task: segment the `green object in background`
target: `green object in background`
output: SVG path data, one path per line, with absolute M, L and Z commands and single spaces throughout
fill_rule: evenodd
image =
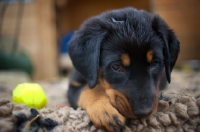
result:
M 30 58 L 29 57 L 25 52 L 17 50 L 18 45 L 16 40 L 13 38 L 8 36 L 4 36 L 0 35 L 0 70 L 14 70 L 25 71 L 27 73 L 31 76 L 34 70 L 33 65 Z
M 13 90 L 12 101 L 18 104 L 25 104 L 30 108 L 34 108 L 41 109 L 45 107 L 47 103 L 47 98 L 45 93 L 43 89 L 39 84 L 35 83 L 20 83 L 22 84 L 18 84 L 17 87 Z
M 30 58 L 29 57 L 25 52 L 19 50 L 19 45 L 18 45 L 21 26 L 21 22 L 23 14 L 24 8 L 24 1 L 16 1 L 18 2 L 18 6 L 16 14 L 17 15 L 16 19 L 16 23 L 13 33 L 14 31 L 14 35 L 7 35 L 3 34 L 2 27 L 3 29 L 3 22 L 6 10 L 10 3 L 10 0 L 6 0 L 6 1 L 2 3 L 0 10 L 0 70 L 13 70 L 24 71 L 30 75 L 31 76 L 33 72 L 33 65 Z

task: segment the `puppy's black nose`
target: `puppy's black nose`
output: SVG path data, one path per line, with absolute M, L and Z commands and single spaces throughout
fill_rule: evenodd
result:
M 145 117 L 151 114 L 152 112 L 152 108 L 148 108 L 144 109 L 137 109 L 139 110 L 135 111 L 135 115 L 139 118 Z

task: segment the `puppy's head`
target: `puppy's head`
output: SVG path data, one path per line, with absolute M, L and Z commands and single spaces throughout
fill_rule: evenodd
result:
M 124 115 L 128 117 L 142 117 L 150 114 L 156 111 L 158 99 L 158 86 L 160 77 L 163 70 L 165 70 L 168 82 L 170 82 L 170 75 L 177 58 L 179 50 L 179 42 L 173 32 L 160 17 L 144 11 L 140 11 L 133 8 L 126 8 L 123 9 L 106 12 L 98 16 L 91 18 L 85 22 L 75 34 L 69 44 L 69 54 L 75 67 L 83 76 L 86 80 L 90 88 L 95 87 L 99 81 L 103 85 L 110 100 L 114 107 L 115 107 Z

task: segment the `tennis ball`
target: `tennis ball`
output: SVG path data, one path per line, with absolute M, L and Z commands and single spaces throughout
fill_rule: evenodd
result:
M 47 98 L 43 89 L 39 84 L 35 83 L 21 83 L 20 85 L 19 83 L 13 91 L 12 97 L 12 101 L 18 104 L 26 104 L 29 108 L 33 107 L 34 108 L 40 109 L 45 107 L 47 103 Z

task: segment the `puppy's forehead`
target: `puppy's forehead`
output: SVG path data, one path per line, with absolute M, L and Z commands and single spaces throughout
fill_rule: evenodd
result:
M 108 38 L 111 37 L 116 39 L 116 41 L 122 40 L 123 39 L 127 39 L 125 40 L 126 42 L 124 43 L 136 43 L 140 45 L 149 41 L 155 37 L 155 31 L 152 26 L 154 15 L 149 13 L 145 11 L 141 11 L 133 8 L 126 8 L 124 9 L 118 10 L 114 10 L 110 12 L 107 12 L 102 15 L 102 21 L 100 22 L 104 23 L 105 29 L 107 30 L 107 34 Z
M 108 26 L 109 28 L 111 23 L 111 25 L 112 29 L 113 27 L 115 28 L 128 26 L 130 28 L 135 28 L 135 30 L 136 30 L 140 29 L 144 27 L 145 28 L 151 26 L 151 23 L 154 17 L 154 15 L 148 12 L 142 10 L 138 10 L 133 8 L 126 8 L 122 9 L 114 10 L 106 12 L 99 16 L 99 18 L 105 22 Z M 109 23 L 107 23 L 108 21 Z M 147 28 L 146 30 L 148 30 Z
M 144 50 L 144 53 L 140 53 L 138 57 L 137 54 L 132 53 L 134 52 L 130 53 L 122 53 L 121 56 L 121 61 L 123 65 L 124 66 L 130 66 L 131 64 L 133 59 L 141 59 L 139 60 L 143 59 L 141 60 L 148 62 L 146 63 L 151 63 L 154 57 L 154 51 L 151 49 L 150 49 L 145 52 Z
M 107 42 L 109 43 L 103 44 L 105 46 L 102 51 L 103 58 L 107 58 L 105 60 L 109 62 L 116 61 L 120 60 L 123 65 L 123 66 L 127 67 L 131 65 L 134 65 L 134 63 L 139 61 L 142 62 L 150 63 L 154 60 L 152 59 L 159 59 L 157 58 L 163 59 L 163 47 L 161 46 L 155 46 L 150 44 L 152 43 L 147 43 L 143 45 L 139 45 L 136 43 L 125 43 L 125 42 L 120 43 L 119 41 L 113 41 L 115 40 L 111 41 Z
M 152 26 L 152 22 L 154 17 L 155 16 L 147 12 L 131 8 L 125 8 L 127 9 L 115 10 L 106 13 L 102 15 L 104 19 L 106 21 L 107 28 L 105 28 L 108 32 L 104 40 L 103 44 L 102 49 L 106 49 L 109 52 L 110 56 L 114 57 L 115 56 L 110 54 L 116 54 L 115 58 L 119 57 L 122 61 L 123 65 L 127 66 L 130 65 L 132 59 L 135 58 L 139 58 L 145 60 L 149 63 L 152 61 L 156 53 L 155 50 L 161 50 L 158 52 L 161 52 L 163 48 L 163 45 L 160 38 L 157 36 Z M 158 49 L 153 49 L 156 47 Z

